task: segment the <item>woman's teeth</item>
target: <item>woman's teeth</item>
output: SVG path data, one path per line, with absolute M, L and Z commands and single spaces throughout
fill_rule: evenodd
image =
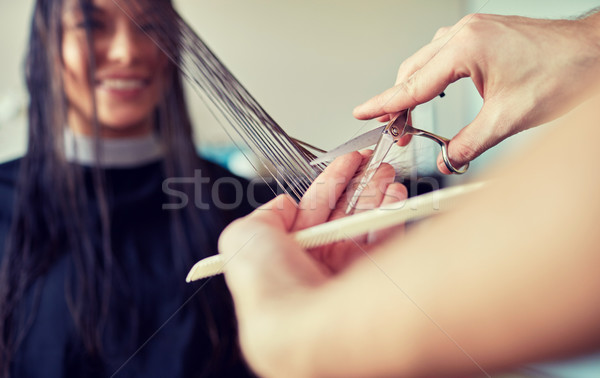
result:
M 102 86 L 108 89 L 123 90 L 135 89 L 142 88 L 145 84 L 144 80 L 134 79 L 106 79 L 101 82 Z

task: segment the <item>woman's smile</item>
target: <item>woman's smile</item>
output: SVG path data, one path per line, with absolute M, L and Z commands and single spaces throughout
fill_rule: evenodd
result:
M 121 100 L 132 100 L 140 97 L 143 93 L 151 84 L 151 79 L 147 77 L 137 75 L 119 74 L 111 74 L 96 80 L 96 89 L 99 91 L 98 96 L 104 95 L 114 97 Z
M 67 7 L 63 15 L 63 31 L 62 56 L 64 87 L 68 103 L 68 124 L 76 132 L 92 135 L 94 110 L 101 128 L 101 134 L 105 137 L 120 137 L 147 134 L 152 130 L 154 112 L 164 96 L 165 83 L 168 69 L 168 59 L 142 29 L 137 25 L 111 0 L 94 0 L 90 11 L 89 26 L 84 15 L 78 7 Z M 90 80 L 90 52 L 94 60 L 95 72 L 92 73 L 95 80 Z M 88 41 L 85 25 L 88 25 L 92 44 L 91 49 L 87 49 Z M 133 15 L 135 20 L 143 23 L 145 14 Z

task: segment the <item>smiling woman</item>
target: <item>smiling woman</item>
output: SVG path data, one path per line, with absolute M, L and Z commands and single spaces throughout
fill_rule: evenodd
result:
M 97 116 L 102 129 L 102 136 L 127 136 L 147 134 L 152 129 L 152 111 L 157 105 L 164 91 L 169 69 L 166 57 L 142 29 L 132 22 L 128 15 L 118 8 L 112 0 L 98 0 L 92 6 L 90 12 L 90 24 L 93 37 L 93 46 L 89 47 L 94 53 L 95 73 L 90 77 L 90 64 L 87 41 L 85 16 L 83 11 L 77 7 L 67 7 L 63 13 L 62 20 L 63 26 L 62 47 L 63 77 L 65 92 L 69 102 L 68 119 L 70 126 L 86 134 L 91 134 L 90 120 L 93 113 L 93 98 L 95 98 Z M 131 15 L 137 19 L 139 15 Z
M 111 0 L 36 0 L 26 62 L 26 76 L 30 99 L 28 110 L 29 136 L 27 153 L 22 158 L 0 165 L 0 376 L 73 377 L 142 376 L 147 377 L 250 376 L 237 351 L 236 328 L 230 296 L 222 280 L 210 280 L 197 287 L 187 287 L 183 277 L 193 262 L 216 250 L 217 235 L 234 218 L 248 213 L 253 208 L 238 191 L 248 183 L 197 157 L 179 72 L 147 35 L 152 32 L 151 25 L 136 24 Z M 204 207 L 168 205 L 176 199 L 165 194 L 164 182 L 187 183 L 192 176 L 194 185 L 177 185 L 178 192 L 188 196 L 199 193 Z M 212 200 L 213 186 L 223 177 L 240 185 L 218 186 L 219 203 Z M 177 16 L 168 0 L 159 0 L 141 4 L 162 4 L 176 25 Z M 260 204 L 261 190 L 254 185 L 255 200 Z M 140 7 L 135 19 L 144 20 L 144 7 Z M 239 205 L 219 208 L 220 203 Z

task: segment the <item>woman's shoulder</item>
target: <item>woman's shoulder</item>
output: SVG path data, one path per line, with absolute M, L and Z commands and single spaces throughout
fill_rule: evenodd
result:
M 6 162 L 0 163 L 0 257 L 3 257 L 4 245 L 5 241 L 12 222 L 15 199 L 15 191 L 20 164 L 20 159 L 19 159 Z
M 19 169 L 21 162 L 21 158 L 0 163 L 0 186 L 8 185 L 9 186 L 14 186 L 16 182 Z
M 200 158 L 201 162 L 202 177 L 208 178 L 208 183 L 212 190 L 226 196 L 237 197 L 243 196 L 243 202 L 247 203 L 251 208 L 255 208 L 267 202 L 274 197 L 275 190 L 264 180 L 260 177 L 248 178 L 244 178 L 236 175 L 222 166 L 208 160 Z
M 0 215 L 4 214 L 7 209 L 12 209 L 12 205 L 14 202 L 15 187 L 18 179 L 18 175 L 21 162 L 21 159 L 17 159 L 6 162 L 0 163 Z
M 221 165 L 209 160 L 199 156 L 196 165 L 196 169 L 201 171 L 202 176 L 211 178 L 212 180 L 216 180 L 220 178 L 234 178 L 239 180 L 242 182 L 246 182 L 249 181 L 236 175 Z

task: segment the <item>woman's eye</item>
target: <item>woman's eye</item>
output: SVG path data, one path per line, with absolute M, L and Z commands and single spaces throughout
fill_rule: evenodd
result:
M 155 25 L 151 23 L 145 23 L 140 25 L 140 28 L 143 32 L 148 34 L 157 32 L 157 29 Z
M 95 30 L 100 30 L 104 28 L 104 23 L 100 22 L 102 21 L 95 20 L 91 20 L 89 23 L 89 25 L 90 29 Z M 87 23 L 84 21 L 79 23 L 76 26 L 79 28 L 85 29 L 86 28 L 88 23 Z

